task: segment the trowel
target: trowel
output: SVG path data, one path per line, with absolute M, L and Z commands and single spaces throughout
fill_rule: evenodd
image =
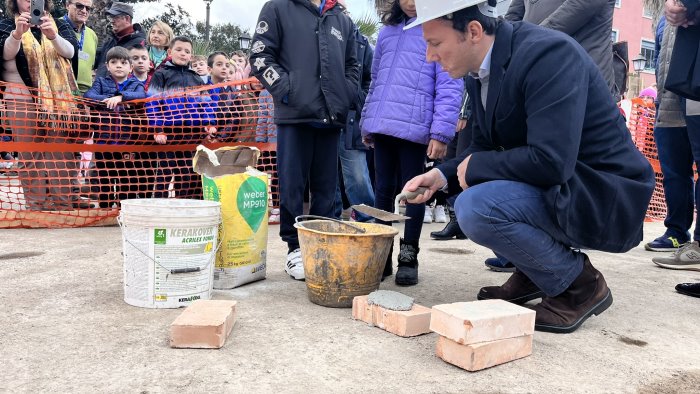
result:
M 364 204 L 350 206 L 351 208 L 359 212 L 380 220 L 387 222 L 407 221 L 410 217 L 400 214 L 400 208 L 399 203 L 403 200 L 410 200 L 424 193 L 428 189 L 424 187 L 418 187 L 416 191 L 411 192 L 407 191 L 401 193 L 396 196 L 394 205 L 395 209 L 394 213 L 368 206 Z

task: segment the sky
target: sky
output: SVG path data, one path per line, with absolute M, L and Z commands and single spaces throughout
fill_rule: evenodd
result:
M 263 5 L 268 0 L 213 0 L 211 4 L 210 18 L 211 24 L 232 22 L 253 33 L 259 13 Z M 160 3 L 144 3 L 136 6 L 135 21 L 138 22 L 143 19 L 159 15 L 165 10 L 165 4 L 170 3 L 181 6 L 192 15 L 192 22 L 201 21 L 205 21 L 206 17 L 206 6 L 204 0 L 161 0 Z M 352 15 L 361 16 L 370 10 L 370 4 L 368 0 L 346 0 L 346 3 Z

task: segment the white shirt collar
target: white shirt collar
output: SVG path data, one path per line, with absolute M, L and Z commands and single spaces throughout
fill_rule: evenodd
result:
M 469 75 L 476 79 L 483 80 L 489 77 L 490 73 L 490 69 L 491 63 L 492 52 L 494 44 L 492 43 L 485 57 L 480 66 L 478 73 L 469 72 Z

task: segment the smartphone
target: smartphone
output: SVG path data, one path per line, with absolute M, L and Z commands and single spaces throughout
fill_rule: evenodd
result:
M 30 13 L 31 17 L 30 21 L 30 25 L 41 25 L 42 23 L 41 19 L 43 16 L 45 11 L 44 9 L 45 7 L 44 0 L 31 0 L 31 4 Z

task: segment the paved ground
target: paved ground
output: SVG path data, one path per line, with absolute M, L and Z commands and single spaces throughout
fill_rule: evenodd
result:
M 700 281 L 700 272 L 659 270 L 650 261 L 652 254 L 639 247 L 624 255 L 590 252 L 591 260 L 604 273 L 616 299 L 609 311 L 588 321 L 579 331 L 568 335 L 536 333 L 533 356 L 473 374 L 442 362 L 434 354 L 436 334 L 405 340 L 351 319 L 350 309 L 327 309 L 308 302 L 304 283 L 292 281 L 282 270 L 285 248 L 276 234 L 277 226 L 270 229 L 268 279 L 233 290 L 215 292 L 215 298 L 240 300 L 238 320 L 226 346 L 219 350 L 175 350 L 168 347 L 168 326 L 181 311 L 136 308 L 123 303 L 120 229 L 112 227 L 62 230 L 0 230 L 0 322 L 3 332 L 0 336 L 0 392 L 218 392 L 238 390 L 265 392 L 495 392 L 697 393 L 700 387 L 700 299 L 678 295 L 672 288 L 680 281 Z M 508 275 L 486 271 L 481 261 L 491 253 L 467 241 L 430 242 L 427 234 L 443 225 L 426 225 L 421 246 L 420 285 L 400 290 L 425 305 L 474 300 L 479 287 L 503 282 Z M 662 232 L 661 223 L 647 225 L 647 241 Z M 383 289 L 397 289 L 390 281 L 381 285 Z

